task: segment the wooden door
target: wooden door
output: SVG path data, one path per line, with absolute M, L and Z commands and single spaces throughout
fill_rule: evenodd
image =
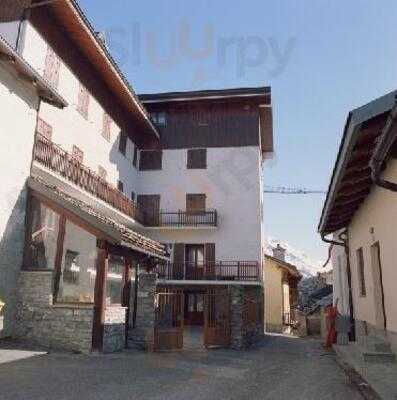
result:
M 145 225 L 150 226 L 159 226 L 160 202 L 160 195 L 137 195 L 137 203 L 138 207 L 142 213 L 144 218 Z
M 189 225 L 197 226 L 202 224 L 203 220 L 203 216 L 205 216 L 206 204 L 206 194 L 186 194 L 186 220 Z
M 230 345 L 231 335 L 231 331 L 230 318 L 231 314 L 230 307 L 230 296 L 228 290 L 211 290 L 204 295 L 204 344 L 207 348 L 212 346 L 221 347 L 225 347 Z
M 184 320 L 183 316 L 184 310 L 184 296 L 183 291 L 176 290 L 174 291 L 166 291 L 156 294 L 156 301 L 155 324 L 154 335 L 155 333 L 155 351 L 183 349 L 183 336 Z
M 198 280 L 203 278 L 204 266 L 204 245 L 198 244 L 190 244 L 186 245 L 185 252 L 186 261 L 185 272 L 185 279 Z

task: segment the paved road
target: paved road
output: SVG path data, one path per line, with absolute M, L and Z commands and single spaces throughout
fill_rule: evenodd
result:
M 363 400 L 335 362 L 334 355 L 323 352 L 318 341 L 272 336 L 267 338 L 257 348 L 244 352 L 224 350 L 200 351 L 148 354 L 133 351 L 109 355 L 91 355 L 51 354 L 0 364 L 0 400 L 73 400 L 77 399 L 88 400 L 139 400 L 143 399 L 168 400 L 209 400 L 214 399 L 287 400 Z

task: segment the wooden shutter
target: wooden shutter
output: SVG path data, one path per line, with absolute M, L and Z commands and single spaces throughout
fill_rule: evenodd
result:
M 89 93 L 87 89 L 80 82 L 79 87 L 78 100 L 77 109 L 82 116 L 87 119 L 88 117 L 89 97 Z
M 41 135 L 47 139 L 47 140 L 51 141 L 52 139 L 53 128 L 50 125 L 40 118 L 38 118 L 37 121 L 36 131 Z
M 119 151 L 124 155 L 126 155 L 127 137 L 126 133 L 120 132 L 119 139 Z
M 134 145 L 133 161 L 133 166 L 136 167 L 137 167 L 138 153 L 138 149 L 136 145 Z
M 183 264 L 185 260 L 185 244 L 183 243 L 175 243 L 173 247 L 173 263 L 176 264 Z
M 215 243 L 206 243 L 205 246 L 205 259 L 206 263 L 214 263 L 215 261 Z
M 138 207 L 144 216 L 145 224 L 149 226 L 159 226 L 160 199 L 160 195 L 137 195 L 137 203 Z
M 59 80 L 60 60 L 59 58 L 50 46 L 48 46 L 47 51 L 45 62 L 44 77 L 47 80 L 56 88 L 58 87 Z
M 189 149 L 187 153 L 187 168 L 190 169 L 206 169 L 207 167 L 207 149 Z
M 118 185 L 117 186 L 119 191 L 122 192 L 124 191 L 124 186 L 123 182 L 119 180 L 118 183 Z
M 104 113 L 103 116 L 102 135 L 106 140 L 110 141 L 110 137 L 111 123 L 112 121 L 110 117 L 107 113 Z
M 142 170 L 161 170 L 162 168 L 162 151 L 160 150 L 146 150 L 140 152 L 140 158 L 139 169 Z
M 205 211 L 206 207 L 206 195 L 204 194 L 186 194 L 186 211 L 192 212 L 196 212 Z

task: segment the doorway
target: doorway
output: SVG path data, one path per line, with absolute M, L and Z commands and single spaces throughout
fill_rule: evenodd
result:
M 189 350 L 202 349 L 204 345 L 204 293 L 200 291 L 185 291 L 184 312 L 184 348 Z
M 204 266 L 204 244 L 185 244 L 185 263 L 186 267 L 185 275 L 187 280 L 191 279 L 195 280 L 203 278 Z
M 375 309 L 376 325 L 378 329 L 386 330 L 387 324 L 386 314 L 385 309 L 385 303 L 383 281 L 381 261 L 380 254 L 380 245 L 378 241 L 371 246 L 371 260 L 374 292 L 374 301 Z

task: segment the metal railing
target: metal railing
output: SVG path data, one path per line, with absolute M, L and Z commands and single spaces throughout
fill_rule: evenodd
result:
M 174 212 L 165 211 L 161 210 L 158 214 L 151 212 L 143 212 L 145 225 L 157 227 L 190 227 L 217 226 L 217 211 L 211 208 L 210 210 L 188 211 L 179 210 Z
M 134 202 L 131 200 L 120 191 L 80 162 L 70 154 L 43 136 L 38 134 L 36 138 L 33 155 L 34 160 L 40 163 L 49 169 L 59 174 L 68 180 L 91 194 L 107 203 L 125 214 L 141 222 L 143 218 L 141 213 Z
M 217 261 L 215 262 L 211 262 L 199 264 L 189 263 L 181 263 L 159 264 L 155 269 L 159 279 L 170 280 L 205 280 L 228 281 L 256 281 L 260 280 L 259 267 L 259 262 L 243 261 Z

